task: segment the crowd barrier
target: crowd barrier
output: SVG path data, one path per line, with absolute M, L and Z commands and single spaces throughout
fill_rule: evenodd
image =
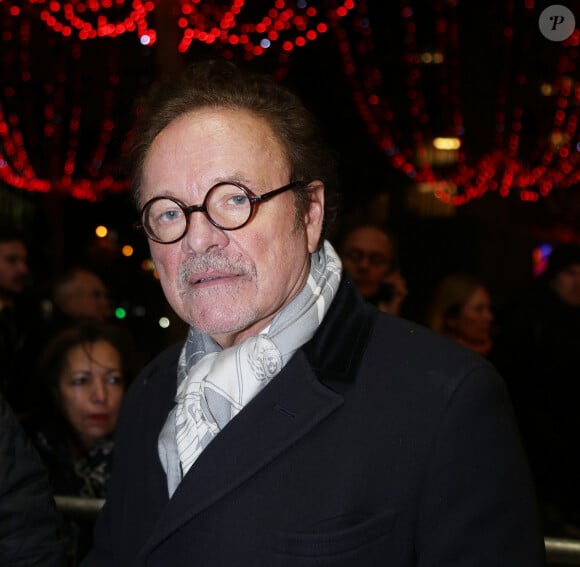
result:
M 64 517 L 78 519 L 95 520 L 104 503 L 104 499 L 89 499 L 77 497 L 65 496 L 57 496 L 54 497 L 58 509 Z
M 545 542 L 547 562 L 547 566 L 573 565 L 580 566 L 580 540 L 554 538 L 550 537 L 546 537 Z
M 545 542 L 547 562 L 547 566 L 556 566 L 573 565 L 580 566 L 580 540 L 565 539 L 546 537 Z M 105 500 L 95 499 L 85 499 L 76 497 L 62 496 L 55 496 L 57 507 L 65 517 L 91 520 L 95 520 Z

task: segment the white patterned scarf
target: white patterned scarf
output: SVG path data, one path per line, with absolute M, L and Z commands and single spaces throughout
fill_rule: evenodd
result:
M 312 337 L 322 321 L 338 288 L 341 277 L 341 261 L 329 242 L 325 241 L 321 249 L 311 254 L 310 272 L 305 286 L 291 302 L 275 316 L 268 328 L 236 345 L 223 349 L 210 337 L 191 326 L 178 363 L 178 384 L 175 407 L 171 411 L 160 434 L 158 445 L 159 456 L 167 477 L 169 495 L 171 496 L 184 476 L 204 449 L 223 428 L 273 377 L 277 375 L 295 352 Z

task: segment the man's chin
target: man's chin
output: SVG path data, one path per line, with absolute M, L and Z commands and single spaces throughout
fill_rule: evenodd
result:
M 358 287 L 360 294 L 366 299 L 364 300 L 370 301 L 374 300 L 378 295 L 378 290 L 374 288 L 362 286 Z
M 213 337 L 218 336 L 227 335 L 239 332 L 251 324 L 246 317 L 242 317 L 238 314 L 235 318 L 231 315 L 235 312 L 235 307 L 228 308 L 224 304 L 218 308 L 215 304 L 203 309 L 190 310 L 188 320 L 189 324 L 201 332 Z

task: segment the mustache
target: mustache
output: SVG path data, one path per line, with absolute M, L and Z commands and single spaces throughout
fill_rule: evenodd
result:
M 218 271 L 232 274 L 243 275 L 249 275 L 255 272 L 254 266 L 249 261 L 239 258 L 231 258 L 219 252 L 193 256 L 188 258 L 180 265 L 178 275 L 178 283 L 183 286 L 186 286 L 196 274 L 212 271 Z

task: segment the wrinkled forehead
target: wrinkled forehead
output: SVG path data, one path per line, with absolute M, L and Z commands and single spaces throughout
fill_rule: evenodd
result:
M 147 155 L 163 142 L 177 144 L 187 141 L 196 142 L 203 148 L 206 140 L 215 138 L 240 144 L 249 144 L 259 149 L 272 147 L 285 155 L 287 154 L 283 139 L 273 123 L 265 117 L 249 109 L 236 107 L 221 107 L 203 107 L 188 111 L 176 117 L 167 124 L 154 138 Z M 183 152 L 187 151 L 187 146 L 176 147 Z
M 167 194 L 167 188 L 182 187 L 195 188 L 198 198 L 202 198 L 212 185 L 225 181 L 237 181 L 244 184 L 266 182 L 261 177 L 276 176 L 285 181 L 289 176 L 290 170 L 288 155 L 285 146 L 266 119 L 246 109 L 217 107 L 206 107 L 185 113 L 176 118 L 157 134 L 145 156 L 140 181 L 140 206 L 159 194 Z

